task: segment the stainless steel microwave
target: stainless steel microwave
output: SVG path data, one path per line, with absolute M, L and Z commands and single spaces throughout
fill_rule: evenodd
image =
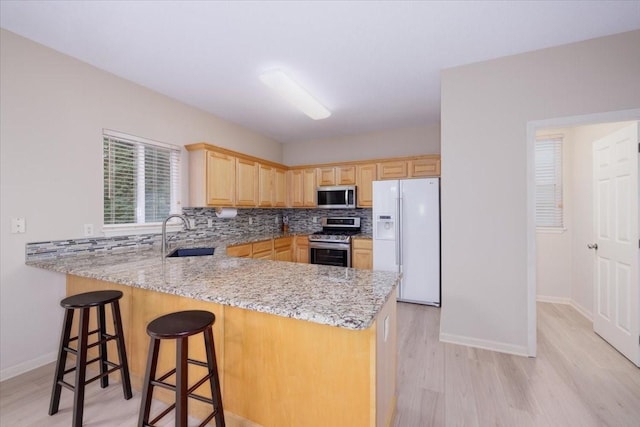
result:
M 322 186 L 317 188 L 317 208 L 338 209 L 349 209 L 356 208 L 356 186 Z

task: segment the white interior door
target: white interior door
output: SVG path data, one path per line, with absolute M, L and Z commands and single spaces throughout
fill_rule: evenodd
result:
M 639 140 L 638 123 L 635 123 L 593 143 L 594 162 L 594 223 L 596 240 L 594 278 L 595 289 L 594 302 L 594 331 L 607 341 L 636 365 L 640 366 L 640 323 L 639 312 L 640 300 L 638 267 L 640 254 L 639 248 L 638 175 L 638 154 Z

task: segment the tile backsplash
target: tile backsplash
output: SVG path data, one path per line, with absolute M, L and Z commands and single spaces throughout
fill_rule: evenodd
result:
M 238 209 L 236 218 L 217 218 L 214 208 L 184 208 L 183 213 L 195 223 L 194 229 L 171 233 L 171 241 L 191 241 L 203 239 L 232 239 L 253 234 L 276 234 L 281 232 L 283 215 L 289 217 L 289 232 L 303 234 L 321 230 L 320 218 L 327 216 L 356 216 L 361 218 L 362 233 L 372 234 L 372 209 Z M 26 259 L 35 259 L 71 256 L 81 253 L 119 253 L 149 248 L 161 244 L 161 234 L 153 234 L 107 237 L 99 237 L 28 243 L 26 245 Z

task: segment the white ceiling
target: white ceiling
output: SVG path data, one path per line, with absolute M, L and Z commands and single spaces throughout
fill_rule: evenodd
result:
M 432 1 L 426 2 L 378 1 L 217 2 L 197 1 L 17 1 L 1 0 L 0 5 L 0 25 L 4 28 L 115 74 L 286 143 L 433 123 L 440 120 L 440 69 L 632 30 L 640 28 L 640 1 Z M 280 67 L 305 87 L 334 113 L 327 120 L 314 121 L 294 109 L 268 90 L 258 79 L 260 72 Z

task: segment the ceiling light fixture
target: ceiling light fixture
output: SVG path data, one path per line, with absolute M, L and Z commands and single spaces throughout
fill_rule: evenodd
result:
M 331 112 L 321 104 L 303 88 L 294 81 L 281 70 L 272 70 L 261 74 L 259 77 L 262 82 L 273 90 L 279 95 L 314 120 L 318 120 L 326 118 L 330 116 Z

